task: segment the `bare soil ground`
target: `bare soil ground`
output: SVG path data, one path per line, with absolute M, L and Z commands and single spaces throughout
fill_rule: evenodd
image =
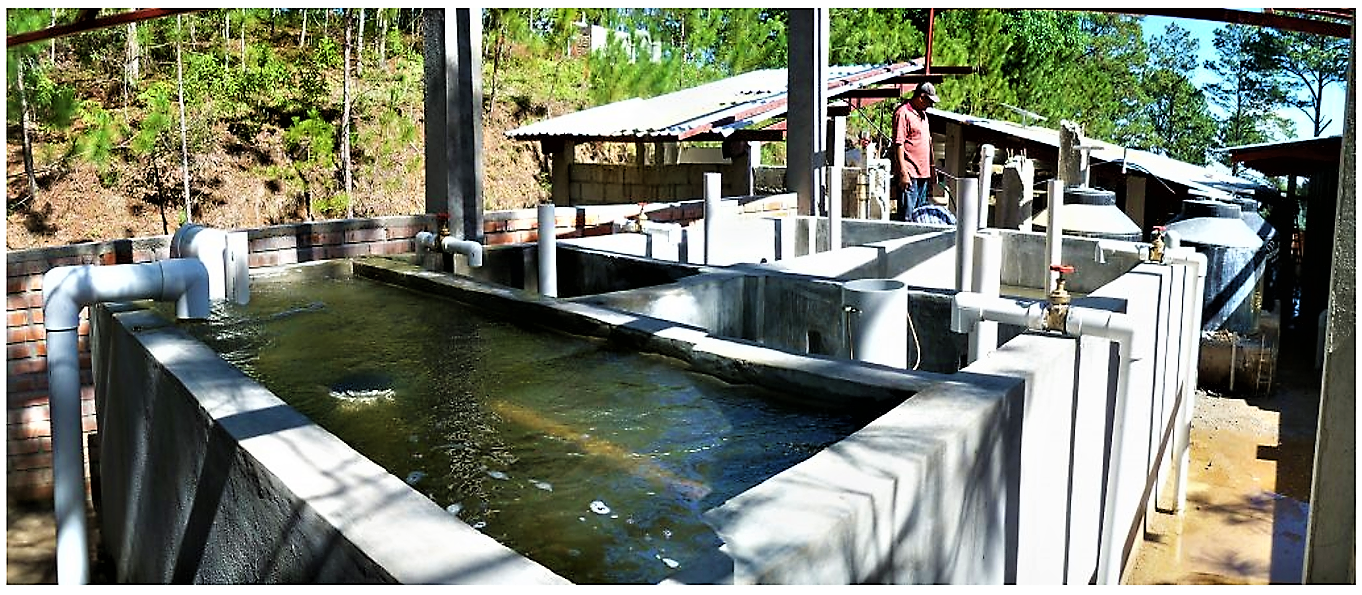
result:
M 1267 397 L 1250 399 L 1199 392 L 1192 429 L 1186 510 L 1181 516 L 1170 511 L 1171 496 L 1160 500 L 1161 509 L 1148 518 L 1144 538 L 1126 572 L 1126 584 L 1297 584 L 1301 583 L 1314 456 L 1314 446 L 1320 395 L 1320 374 L 1313 366 L 1313 350 L 1300 348 L 1287 338 L 1279 354 L 1276 383 Z M 1172 494 L 1172 476 L 1164 485 L 1166 494 Z

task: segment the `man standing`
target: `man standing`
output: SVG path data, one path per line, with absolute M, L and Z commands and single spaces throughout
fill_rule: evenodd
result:
M 932 161 L 932 141 L 926 109 L 940 101 L 931 82 L 923 82 L 916 87 L 911 97 L 896 109 L 893 120 L 894 132 L 892 154 L 895 186 L 894 193 L 897 209 L 893 219 L 899 221 L 907 221 L 913 210 L 927 204 L 934 172 Z

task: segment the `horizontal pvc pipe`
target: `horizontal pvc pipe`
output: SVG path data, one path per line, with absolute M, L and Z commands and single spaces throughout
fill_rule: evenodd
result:
M 99 302 L 141 300 L 176 301 L 177 318 L 186 319 L 203 319 L 210 313 L 207 267 L 198 259 L 173 259 L 149 263 L 99 266 L 91 265 L 57 267 L 47 272 L 43 279 L 44 325 L 46 330 L 47 368 L 53 461 L 54 505 L 57 527 L 57 571 L 59 584 L 86 584 L 89 578 L 88 545 L 86 535 L 84 464 L 83 460 L 78 341 L 79 316 L 82 308 Z
M 438 236 L 428 231 L 422 231 L 417 233 L 414 239 L 419 247 L 433 250 L 438 247 L 441 252 L 452 254 L 461 254 L 467 256 L 469 267 L 481 267 L 483 262 L 483 245 L 473 240 L 462 240 L 449 236 L 437 240 Z
M 538 237 L 537 241 L 538 259 L 538 285 L 541 295 L 549 297 L 557 297 L 556 236 L 556 207 L 553 203 L 539 204 L 537 211 L 538 219 Z
M 1042 330 L 1045 316 L 1046 301 L 1026 302 L 989 296 L 971 292 L 959 292 L 952 297 L 951 330 L 958 333 L 971 333 L 978 322 L 986 320 L 1023 327 L 1032 330 Z

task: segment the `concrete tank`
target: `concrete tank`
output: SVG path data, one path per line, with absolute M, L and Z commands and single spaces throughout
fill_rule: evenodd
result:
M 1243 220 L 1240 205 L 1211 200 L 1190 200 L 1183 202 L 1183 212 L 1166 227 L 1177 233 L 1183 245 L 1192 246 L 1207 257 L 1208 267 L 1203 303 L 1202 329 L 1206 331 L 1225 330 L 1247 334 L 1257 331 L 1260 306 L 1257 299 L 1266 253 L 1263 240 Z
M 1114 192 L 1097 188 L 1070 186 L 1064 190 L 1064 202 L 1060 212 L 1060 227 L 1065 235 L 1110 239 L 1126 241 L 1142 241 L 1142 231 L 1116 204 L 1116 196 Z M 1036 222 L 1048 222 L 1048 207 L 1035 217 Z M 1044 224 L 1032 225 L 1044 230 Z

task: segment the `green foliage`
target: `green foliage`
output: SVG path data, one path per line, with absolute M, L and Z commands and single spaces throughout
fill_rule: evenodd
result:
M 143 156 L 154 155 L 159 151 L 171 149 L 172 135 L 178 137 L 176 126 L 178 118 L 177 107 L 172 100 L 173 90 L 167 82 L 156 82 L 138 97 L 144 106 L 144 115 L 137 132 L 131 140 L 130 147 L 135 155 Z
M 83 129 L 75 141 L 76 153 L 102 170 L 109 164 L 115 146 L 127 136 L 128 126 L 117 118 L 116 113 L 106 110 L 98 102 L 88 100 L 81 103 L 79 111 Z
M 338 192 L 328 197 L 324 196 L 319 196 L 313 199 L 311 204 L 313 211 L 326 217 L 331 218 L 337 218 L 345 215 L 349 206 L 351 200 L 349 195 L 343 192 Z
M 1323 115 L 1324 91 L 1331 85 L 1345 85 L 1347 77 L 1350 43 L 1347 39 L 1290 31 L 1267 29 L 1253 49 L 1274 67 L 1275 75 L 1286 91 L 1285 103 L 1302 111 L 1311 120 L 1313 136 L 1318 136 L 1333 122 Z
M 925 48 L 925 35 L 909 25 L 910 17 L 906 9 L 835 8 L 830 10 L 829 21 L 830 37 L 829 64 L 845 65 L 881 64 L 907 61 L 923 55 Z
M 324 120 L 315 108 L 308 112 L 307 118 L 301 119 L 297 116 L 292 117 L 293 123 L 285 133 L 286 146 L 292 156 L 297 160 L 309 163 L 319 163 L 329 164 L 333 161 L 336 139 L 336 127 Z
M 1207 164 L 1207 150 L 1214 141 L 1217 123 L 1209 110 L 1204 93 L 1192 84 L 1189 74 L 1195 71 L 1199 45 L 1189 31 L 1171 23 L 1162 35 L 1153 39 L 1149 67 L 1145 74 L 1142 87 L 1149 93 L 1150 100 L 1141 114 L 1150 124 L 1150 134 L 1143 147 L 1187 162 L 1202 165 Z
M 1255 28 L 1239 25 L 1216 28 L 1214 42 L 1218 57 L 1204 66 L 1221 79 L 1205 89 L 1212 103 L 1224 112 L 1217 141 L 1223 147 L 1246 145 L 1272 141 L 1285 126 L 1281 117 L 1274 111 L 1286 101 L 1286 93 L 1279 80 L 1271 74 L 1273 63 L 1269 55 L 1261 50 L 1264 40 L 1263 33 Z M 1228 154 L 1222 154 L 1221 161 L 1237 172 L 1239 165 L 1230 162 Z

